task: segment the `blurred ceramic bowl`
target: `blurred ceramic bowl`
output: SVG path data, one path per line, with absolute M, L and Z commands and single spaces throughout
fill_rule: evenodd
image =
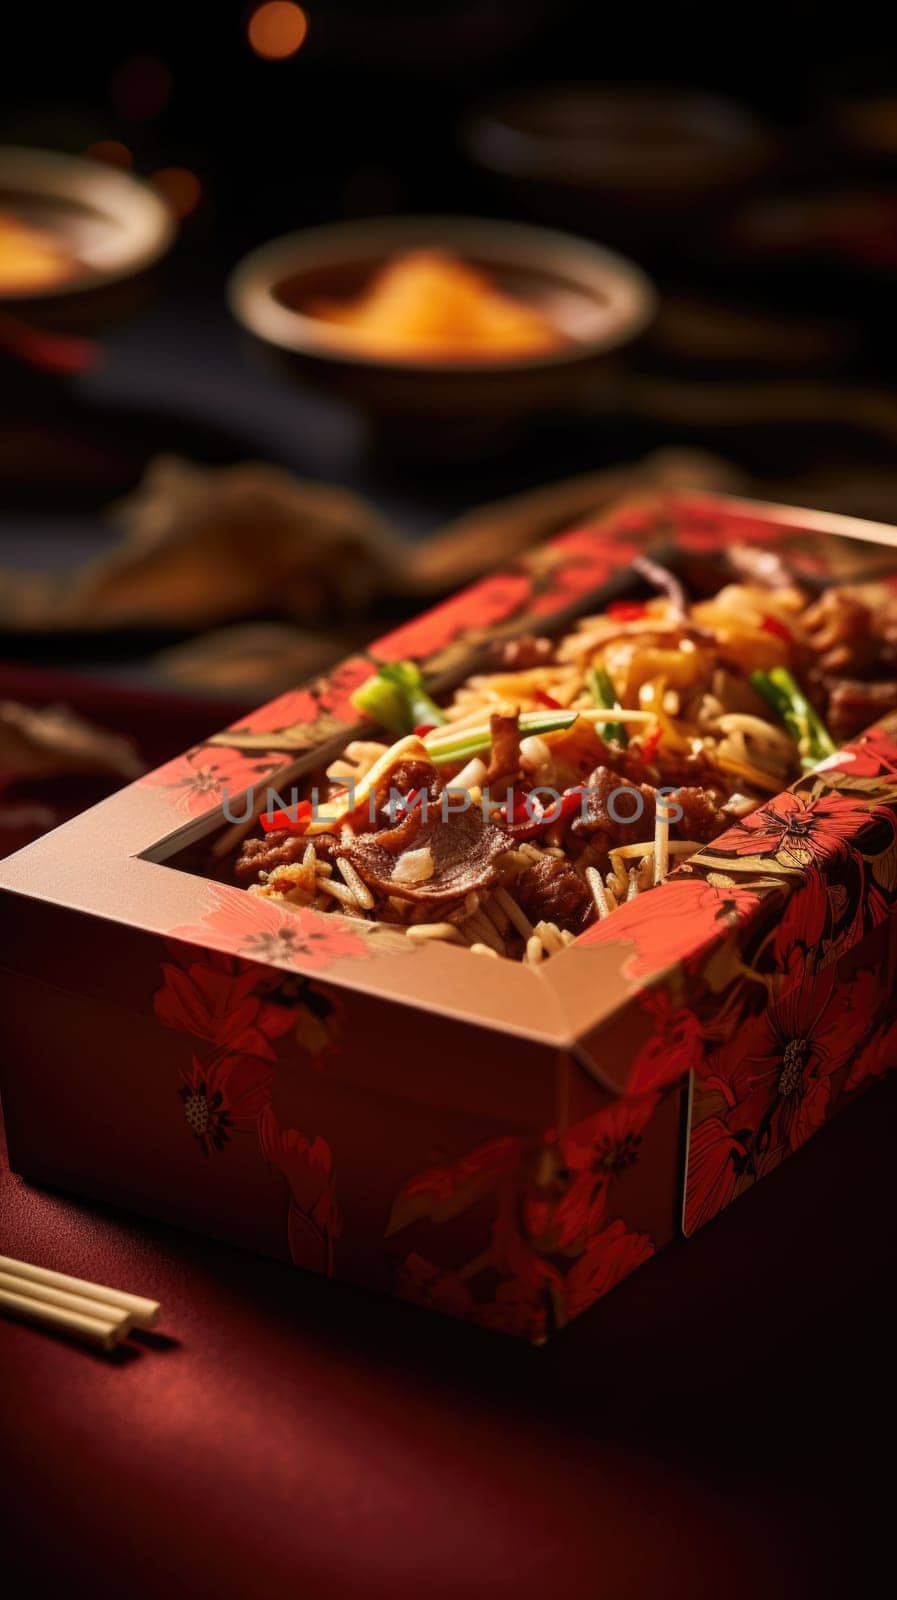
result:
M 235 270 L 229 284 L 230 305 L 237 320 L 296 373 L 356 406 L 375 424 L 416 450 L 439 444 L 460 450 L 465 438 L 474 450 L 494 434 L 545 413 L 580 409 L 602 373 L 612 372 L 611 357 L 642 334 L 657 310 L 654 288 L 639 268 L 621 257 L 577 237 L 513 223 L 451 217 L 375 218 L 312 229 L 276 240 L 251 253 Z M 350 300 L 364 293 L 387 263 L 415 251 L 439 251 L 481 271 L 493 287 L 540 311 L 558 330 L 558 343 L 535 353 L 438 357 L 409 350 L 387 355 L 355 343 L 309 308 L 322 299 Z
M 131 308 L 150 271 L 168 250 L 175 235 L 175 221 L 166 203 L 147 185 L 123 170 L 78 157 L 13 146 L 0 146 L 0 230 L 5 228 L 6 254 L 0 261 L 0 311 L 25 323 L 33 321 L 41 327 L 81 333 L 93 332 Z M 45 270 L 30 279 L 27 261 L 18 273 L 11 268 L 12 249 L 21 247 L 27 254 L 33 245 L 46 256 L 58 253 L 59 272 Z M 0 231 L 0 251 L 5 233 Z
M 469 113 L 460 131 L 463 145 L 473 163 L 535 215 L 590 231 L 626 222 L 632 236 L 660 232 L 681 222 L 683 213 L 696 214 L 714 206 L 725 195 L 736 192 L 768 166 L 775 147 L 766 129 L 749 110 L 723 97 L 692 91 L 645 86 L 601 87 L 561 83 L 528 89 L 504 97 Z

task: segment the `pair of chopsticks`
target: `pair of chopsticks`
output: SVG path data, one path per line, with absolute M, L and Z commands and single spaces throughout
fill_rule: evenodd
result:
M 158 1302 L 0 1255 L 0 1311 L 75 1337 L 109 1351 L 135 1328 L 146 1329 L 154 1327 L 161 1309 Z

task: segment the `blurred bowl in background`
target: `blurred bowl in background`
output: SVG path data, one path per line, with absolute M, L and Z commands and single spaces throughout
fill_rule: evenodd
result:
M 575 411 L 587 404 L 596 384 L 613 376 L 613 355 L 638 337 L 654 317 L 657 302 L 653 287 L 638 267 L 605 249 L 571 236 L 512 223 L 450 217 L 369 219 L 307 230 L 274 241 L 254 251 L 236 267 L 229 284 L 229 300 L 236 319 L 296 374 L 358 408 L 379 432 L 407 452 L 438 456 L 480 454 L 497 438 L 545 413 Z M 464 264 L 504 306 L 515 307 L 553 327 L 557 336 L 545 348 L 522 353 L 461 351 L 437 355 L 425 347 L 375 348 L 320 312 L 321 305 L 359 306 L 383 284 L 383 268 L 419 254 Z
M 461 126 L 461 141 L 470 159 L 495 182 L 512 191 L 516 204 L 539 218 L 599 233 L 622 230 L 635 236 L 650 235 L 680 224 L 684 216 L 711 208 L 766 170 L 774 153 L 774 144 L 764 125 L 749 111 L 727 98 L 692 91 L 641 86 L 601 88 L 574 84 L 544 86 L 509 95 L 470 113 Z
M 175 220 L 168 207 L 156 192 L 126 171 L 78 157 L 13 146 L 0 146 L 0 314 L 8 324 L 76 334 L 92 334 L 138 304 L 151 270 L 169 248 L 175 236 Z

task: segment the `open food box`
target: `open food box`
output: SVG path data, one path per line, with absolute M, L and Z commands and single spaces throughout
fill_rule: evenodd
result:
M 680 1232 L 690 1234 L 781 1162 L 897 1060 L 897 716 L 891 713 L 729 823 L 683 854 L 651 892 L 612 895 L 617 907 L 524 960 L 500 959 L 477 939 L 409 937 L 405 924 L 248 890 L 233 881 L 224 806 L 271 783 L 281 795 L 320 770 L 364 729 L 351 699 L 380 663 L 417 662 L 437 699 L 478 669 L 497 643 L 569 633 L 580 619 L 643 594 L 646 554 L 694 594 L 711 596 L 733 578 L 732 551 L 752 552 L 753 572 L 782 570 L 811 594 L 833 584 L 878 584 L 886 596 L 897 590 L 897 530 L 828 515 L 681 494 L 626 502 L 599 523 L 570 531 L 375 644 L 314 684 L 291 691 L 0 864 L 2 1088 L 12 1167 L 27 1178 L 116 1203 L 538 1342 L 579 1314 Z

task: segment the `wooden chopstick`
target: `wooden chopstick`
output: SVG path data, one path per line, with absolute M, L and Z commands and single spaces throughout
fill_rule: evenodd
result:
M 0 1255 L 0 1312 L 69 1334 L 109 1351 L 135 1327 L 150 1328 L 156 1323 L 160 1310 L 160 1303 Z
M 56 1306 L 111 1323 L 118 1324 L 124 1319 L 128 1321 L 128 1332 L 133 1325 L 133 1318 L 120 1307 L 110 1302 L 102 1302 L 83 1295 L 57 1289 L 0 1270 L 0 1289 L 21 1296 L 25 1296 L 36 1301 Z
M 28 1294 L 11 1292 L 3 1287 L 0 1291 L 0 1311 L 39 1324 L 70 1333 L 105 1350 L 111 1350 L 130 1328 L 127 1314 L 114 1321 L 99 1315 L 89 1315 L 38 1299 Z

